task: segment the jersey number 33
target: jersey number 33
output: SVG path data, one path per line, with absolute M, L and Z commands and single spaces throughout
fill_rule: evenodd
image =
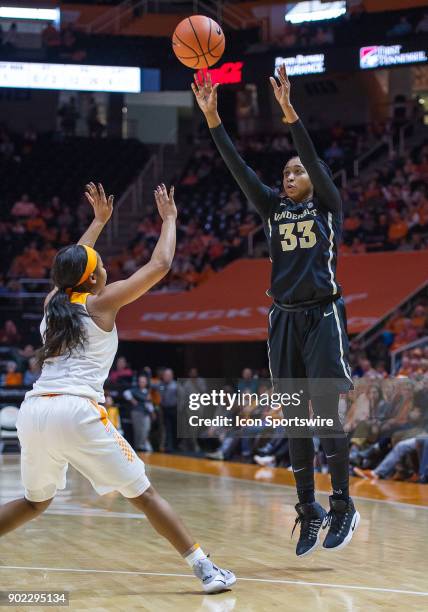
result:
M 316 235 L 312 230 L 314 220 L 307 220 L 305 221 L 300 221 L 296 223 L 292 222 L 279 225 L 279 232 L 282 238 L 281 243 L 283 251 L 291 251 L 297 248 L 298 244 L 302 248 L 308 249 L 313 247 L 316 243 Z

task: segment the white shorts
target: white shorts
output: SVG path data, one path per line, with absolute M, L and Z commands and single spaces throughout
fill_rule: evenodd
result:
M 109 420 L 105 408 L 86 398 L 69 395 L 56 396 L 31 396 L 22 403 L 17 420 L 17 429 L 21 447 L 21 472 L 26 498 L 35 502 L 44 501 L 53 497 L 58 489 L 64 489 L 66 485 L 66 474 L 69 463 L 88 479 L 98 494 L 102 495 L 116 490 L 126 497 L 132 498 L 140 495 L 151 485 L 145 473 L 145 465 Z

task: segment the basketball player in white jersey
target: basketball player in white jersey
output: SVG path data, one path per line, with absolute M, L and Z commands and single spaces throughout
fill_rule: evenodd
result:
M 113 196 L 107 199 L 102 186 L 90 183 L 86 195 L 94 210 L 95 218 L 78 243 L 61 249 L 55 257 L 52 270 L 54 288 L 45 300 L 41 332 L 44 346 L 38 351 L 43 373 L 28 393 L 20 409 L 17 426 L 21 447 L 21 473 L 26 496 L 0 506 L 0 537 L 37 516 L 47 509 L 58 489 L 65 489 L 68 464 L 72 465 L 89 480 L 99 495 L 117 490 L 145 514 L 156 531 L 167 539 L 184 558 L 202 583 L 204 591 L 210 593 L 225 590 L 237 581 L 234 574 L 218 567 L 207 557 L 170 506 L 151 485 L 145 473 L 144 463 L 108 419 L 106 409 L 98 404 L 104 401 L 103 386 L 115 357 L 118 344 L 115 317 L 122 307 L 138 299 L 167 274 L 174 256 L 176 239 L 176 211 L 173 186 L 168 194 L 164 184 L 155 189 L 156 204 L 163 222 L 160 237 L 149 262 L 125 280 L 106 285 L 107 274 L 100 256 L 93 248 L 97 239 L 113 211 Z

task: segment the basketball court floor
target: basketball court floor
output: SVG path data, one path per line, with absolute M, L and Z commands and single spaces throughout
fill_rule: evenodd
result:
M 319 549 L 306 560 L 295 557 L 296 535 L 290 539 L 295 516 L 294 508 L 295 498 L 291 473 L 284 469 L 268 469 L 250 465 L 223 463 L 165 455 L 143 455 L 151 482 L 176 508 L 206 552 L 210 552 L 217 563 L 234 570 L 239 579 L 233 590 L 219 595 L 204 595 L 186 565 L 167 544 L 156 535 L 146 519 L 117 493 L 98 498 L 90 485 L 74 469 L 69 468 L 67 489 L 59 493 L 45 514 L 16 531 L 3 537 L 0 542 L 0 589 L 70 591 L 70 609 L 98 611 L 209 612 L 288 610 L 294 611 L 428 610 L 428 486 L 380 481 L 377 485 L 354 479 L 351 489 L 362 518 L 352 543 L 342 551 L 329 553 Z M 22 495 L 18 455 L 0 456 L 0 503 Z M 328 491 L 328 477 L 318 476 L 318 489 Z M 327 508 L 327 493 L 320 493 L 318 499 Z M 13 610 L 42 610 L 21 606 Z M 45 607 L 50 610 L 65 608 Z

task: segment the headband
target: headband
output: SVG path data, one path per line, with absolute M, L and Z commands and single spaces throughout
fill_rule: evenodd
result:
M 92 247 L 85 245 L 79 245 L 84 247 L 87 255 L 87 261 L 85 269 L 80 279 L 76 284 L 75 287 L 77 287 L 84 283 L 95 270 L 96 269 L 98 260 L 96 251 Z

